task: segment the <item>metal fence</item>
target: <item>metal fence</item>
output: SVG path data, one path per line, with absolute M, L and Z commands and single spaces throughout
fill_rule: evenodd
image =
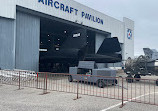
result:
M 19 90 L 21 86 L 22 87 L 30 87 L 35 88 L 38 86 L 36 85 L 37 79 L 37 74 L 35 72 L 31 71 L 16 71 L 4 70 L 0 70 L 0 82 L 1 84 L 5 84 L 19 86 Z
M 145 104 L 158 105 L 158 86 L 156 86 L 156 80 L 148 79 L 136 79 L 132 78 L 112 77 L 99 76 L 85 75 L 77 74 L 77 75 L 61 73 L 59 74 L 55 73 L 51 73 L 39 72 L 37 73 L 29 71 L 6 71 L 0 70 L 0 83 L 2 84 L 17 85 L 19 89 L 22 87 L 29 87 L 34 88 L 43 89 L 43 94 L 47 93 L 49 91 L 56 91 L 69 93 L 73 93 L 77 95 L 77 99 L 82 95 L 86 95 L 100 97 L 112 99 L 121 100 L 122 102 L 122 106 L 123 106 L 125 102 L 129 101 L 130 102 L 144 103 Z M 132 81 L 132 83 L 125 82 L 128 80 Z M 78 79 L 73 79 L 76 78 Z

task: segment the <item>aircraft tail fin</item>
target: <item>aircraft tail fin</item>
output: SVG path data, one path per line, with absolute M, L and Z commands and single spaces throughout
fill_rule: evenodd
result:
M 120 44 L 117 37 L 113 37 L 115 38 L 108 38 L 104 39 L 103 43 L 102 44 L 97 53 L 98 54 L 102 54 L 111 53 L 120 52 L 121 50 Z

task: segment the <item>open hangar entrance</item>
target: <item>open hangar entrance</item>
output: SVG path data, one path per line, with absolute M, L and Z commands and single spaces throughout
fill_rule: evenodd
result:
M 81 44 L 78 42 L 84 42 L 79 40 L 78 41 L 74 41 L 70 38 L 84 38 L 86 37 L 85 41 L 87 46 L 86 53 L 89 54 L 95 54 L 101 45 L 103 41 L 105 38 L 110 36 L 110 33 L 105 33 L 103 34 L 97 33 L 97 31 L 93 29 L 85 27 L 86 26 L 81 25 L 77 25 L 74 23 L 70 23 L 66 21 L 61 22 L 60 20 L 54 20 L 47 18 L 41 17 L 40 20 L 40 44 L 39 67 L 39 71 L 44 72 L 68 72 L 69 68 L 69 67 L 76 66 L 77 66 L 78 62 L 72 58 L 73 59 L 68 59 L 65 61 L 66 55 L 63 54 L 67 52 L 66 51 L 65 47 L 70 46 L 68 45 L 72 44 L 69 48 L 71 49 Z M 50 59 L 50 56 L 55 54 L 56 53 L 60 52 L 60 50 L 64 50 L 65 49 L 64 53 L 60 53 L 60 55 L 58 56 L 62 56 L 64 57 L 52 57 L 52 59 Z M 49 59 L 47 60 L 46 58 L 45 60 L 46 55 Z M 41 60 L 42 57 L 42 59 L 44 58 L 44 60 Z M 82 59 L 79 60 L 83 60 L 83 57 Z M 72 52 L 74 51 L 72 50 L 71 50 Z

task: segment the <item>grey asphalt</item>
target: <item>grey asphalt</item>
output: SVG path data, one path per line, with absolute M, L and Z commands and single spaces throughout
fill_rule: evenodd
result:
M 44 95 L 40 95 L 44 92 L 40 89 L 30 88 L 24 88 L 20 90 L 19 91 L 17 86 L 16 86 L 0 84 L 0 111 L 99 111 L 105 109 L 106 109 L 112 106 L 120 103 L 122 101 L 110 99 L 97 97 L 83 95 L 79 95 L 81 98 L 77 100 L 72 100 L 77 97 L 76 96 L 75 94 L 59 92 L 54 91 L 50 91 L 50 93 Z M 151 105 L 139 103 L 128 102 L 123 108 L 118 108 L 121 106 L 119 105 L 111 109 L 108 110 L 110 111 L 156 111 L 158 110 L 158 106 Z

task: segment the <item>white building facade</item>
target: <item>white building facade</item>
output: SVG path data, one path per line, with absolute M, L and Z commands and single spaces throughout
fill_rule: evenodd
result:
M 82 25 L 82 27 L 86 27 L 101 31 L 110 33 L 112 37 L 118 37 L 120 43 L 122 48 L 122 52 L 123 60 L 124 61 L 129 57 L 134 58 L 134 21 L 127 18 L 123 18 L 123 22 L 90 8 L 72 0 L 6 0 L 0 3 L 0 67 L 3 69 L 15 69 L 15 68 L 38 71 L 39 55 L 39 46 L 38 48 L 39 43 L 35 43 L 34 41 L 39 41 L 40 37 L 40 16 L 44 17 L 45 16 L 56 19 L 61 19 L 59 20 L 70 22 L 71 24 L 75 24 Z M 96 52 L 99 46 L 103 40 L 104 36 L 98 32 L 96 32 Z M 32 46 L 30 49 L 30 44 L 37 44 L 37 47 Z M 25 44 L 23 49 L 18 48 Z M 26 61 L 20 61 L 26 58 Z M 32 52 L 28 51 L 32 48 Z M 23 41 L 21 39 L 27 39 Z M 25 63 L 27 65 L 21 65 Z M 31 42 L 28 41 L 31 40 Z M 22 54 L 24 55 L 19 55 Z

